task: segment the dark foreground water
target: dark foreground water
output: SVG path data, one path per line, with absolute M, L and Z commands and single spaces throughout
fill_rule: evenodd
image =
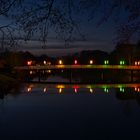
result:
M 4 99 L 0 101 L 0 139 L 3 140 L 53 140 L 51 139 L 59 140 L 63 139 L 68 140 L 82 140 L 80 139 L 89 140 L 95 140 L 102 139 L 100 140 L 129 139 L 134 140 L 140 138 L 140 101 L 139 90 L 138 85 L 135 85 L 130 88 L 123 85 L 116 85 L 112 87 L 111 86 L 101 85 L 98 86 L 94 85 L 86 85 L 81 86 L 77 85 L 44 85 L 46 84 L 38 85 L 32 84 L 30 85 L 26 85 L 22 88 L 20 92 L 15 95 L 10 94 L 6 95 Z

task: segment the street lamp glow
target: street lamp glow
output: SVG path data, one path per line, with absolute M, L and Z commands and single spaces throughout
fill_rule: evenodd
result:
M 139 62 L 135 61 L 135 65 L 138 65 L 138 63 Z
M 90 64 L 92 65 L 93 64 L 93 60 L 90 60 Z
M 33 73 L 33 71 L 30 71 L 30 75 L 34 74 Z
M 47 70 L 47 73 L 51 73 L 51 70 Z
M 29 66 L 32 65 L 32 61 L 27 61 L 27 65 Z
M 135 66 L 139 66 L 140 65 L 140 61 L 135 61 Z
M 46 65 L 46 61 L 45 60 L 43 61 L 44 65 Z
M 59 93 L 62 93 L 62 88 L 59 88 Z
M 59 64 L 62 65 L 63 64 L 62 60 L 59 60 Z
M 29 86 L 27 89 L 27 92 L 31 92 L 32 90 L 31 86 L 30 88 Z
M 43 91 L 46 92 L 47 90 L 47 88 L 44 88 Z
M 90 89 L 90 93 L 93 93 L 93 89 L 91 87 Z
M 65 88 L 65 85 L 58 85 L 55 87 L 60 89 L 61 87 L 61 89 Z

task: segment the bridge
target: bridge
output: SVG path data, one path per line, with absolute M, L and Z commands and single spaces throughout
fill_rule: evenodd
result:
M 140 70 L 140 66 L 128 65 L 37 65 L 33 66 L 18 66 L 13 68 L 16 70 L 46 70 L 61 69 L 110 69 L 114 70 L 112 69 L 121 70 L 133 70 L 131 71 L 136 70 Z
M 70 70 L 69 73 L 69 80 L 71 84 L 73 78 L 74 78 L 73 76 L 75 72 L 76 71 L 72 71 L 75 69 L 76 70 L 80 69 L 78 70 L 100 70 L 100 76 L 99 76 L 101 80 L 105 80 L 106 70 L 110 70 L 112 71 L 114 70 L 123 71 L 121 70 L 125 71 L 129 71 L 130 81 L 133 82 L 134 82 L 134 77 L 139 77 L 140 67 L 140 66 L 134 65 L 90 65 L 92 64 L 88 65 L 80 65 L 76 64 L 72 65 L 65 65 L 61 64 L 57 65 L 34 65 L 20 66 L 14 67 L 15 71 L 19 71 L 20 72 L 25 71 L 29 71 L 29 73 L 31 76 L 34 70 L 37 74 L 38 78 L 38 82 L 41 82 L 41 74 L 42 72 L 45 73 L 45 70 Z M 133 72 L 136 71 L 136 73 Z M 128 72 L 125 73 L 128 74 Z

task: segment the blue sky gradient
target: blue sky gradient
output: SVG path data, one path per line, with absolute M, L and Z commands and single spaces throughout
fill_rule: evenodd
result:
M 104 11 L 101 6 L 97 12 L 94 15 L 91 20 L 87 20 L 89 19 L 88 14 L 88 12 L 84 11 L 86 12 L 74 14 L 76 12 L 73 12 L 73 18 L 78 22 L 80 29 L 81 33 L 85 36 L 86 41 L 82 41 L 77 33 L 76 35 L 75 35 L 77 39 L 76 41 L 71 42 L 66 45 L 64 41 L 60 39 L 56 38 L 56 35 L 52 27 L 50 30 L 50 35 L 49 33 L 48 38 L 47 43 L 45 49 L 42 49 L 43 43 L 38 41 L 38 35 L 35 35 L 31 40 L 26 42 L 22 40 L 18 40 L 18 41 L 20 45 L 16 50 L 30 51 L 31 52 L 38 55 L 43 54 L 41 53 L 46 54 L 50 56 L 54 56 L 65 55 L 73 53 L 82 51 L 83 50 L 101 50 L 105 51 L 110 52 L 115 49 L 116 44 L 117 42 L 116 38 L 117 34 L 117 28 L 118 22 L 120 22 L 119 24 L 126 22 L 126 17 L 128 13 L 124 11 L 121 11 L 117 14 L 119 15 L 119 19 L 116 23 L 115 16 L 112 15 L 112 17 L 108 19 L 99 26 L 97 26 L 101 18 L 105 14 Z M 6 25 L 12 23 L 12 20 L 8 20 L 10 19 L 0 16 L 0 26 Z M 26 0 L 26 4 L 30 3 L 31 4 L 35 2 L 35 1 L 39 3 L 41 1 L 34 0 L 36 1 Z M 110 0 L 106 0 L 110 2 L 112 1 Z M 18 33 L 16 35 L 18 38 Z

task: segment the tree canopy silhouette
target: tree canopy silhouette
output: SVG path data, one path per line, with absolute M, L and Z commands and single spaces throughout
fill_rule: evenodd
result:
M 117 38 L 118 42 L 129 42 L 134 36 L 139 40 L 138 35 L 139 37 L 140 29 L 140 1 L 138 0 L 81 0 L 82 9 L 88 9 L 89 17 L 90 20 L 94 20 L 94 18 L 96 15 L 97 11 L 99 11 L 101 12 L 100 16 L 100 20 L 97 23 L 98 26 L 109 20 L 110 18 L 114 20 L 116 24 L 116 28 Z
M 0 24 L 0 40 L 2 50 L 4 47 L 4 45 L 8 45 L 13 46 L 15 45 L 15 41 L 14 32 L 16 28 L 15 29 L 14 24 L 12 20 L 11 19 L 10 15 L 13 10 L 14 13 L 14 8 L 18 6 L 18 8 L 23 1 L 21 0 L 0 0 L 0 18 L 2 22 Z
M 139 40 L 138 36 L 140 32 L 140 0 L 75 0 L 35 0 L 34 1 L 28 0 L 10 0 L 6 1 L 4 0 L 0 0 L 0 16 L 7 17 L 15 21 L 11 23 L 13 23 L 22 30 L 22 35 L 24 34 L 25 40 L 31 39 L 31 37 L 35 36 L 45 43 L 46 43 L 49 34 L 56 34 L 56 37 L 61 37 L 65 42 L 76 39 L 77 34 L 84 39 L 84 36 L 81 31 L 80 26 L 80 19 L 84 18 L 84 20 L 92 20 L 94 23 L 96 15 L 101 18 L 96 22 L 99 27 L 105 22 L 106 22 L 110 19 L 114 20 L 116 24 L 117 40 L 121 42 L 127 42 L 135 36 Z M 14 40 L 13 35 L 12 37 L 13 31 L 13 26 L 9 25 L 4 26 L 0 26 L 1 38 L 2 40 L 6 35 L 10 35 L 10 39 Z

